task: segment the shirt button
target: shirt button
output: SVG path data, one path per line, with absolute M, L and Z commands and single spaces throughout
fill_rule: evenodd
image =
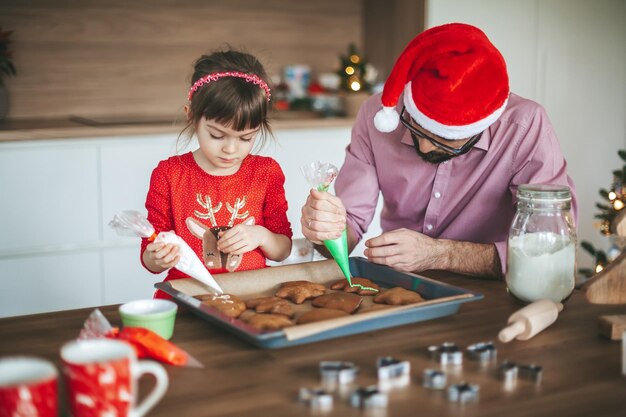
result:
M 439 192 L 435 192 L 434 195 L 435 198 L 438 199 L 441 197 L 441 193 Z
M 432 224 L 428 224 L 427 226 L 426 224 L 426 229 L 429 230 L 429 231 L 433 229 L 433 225 Z

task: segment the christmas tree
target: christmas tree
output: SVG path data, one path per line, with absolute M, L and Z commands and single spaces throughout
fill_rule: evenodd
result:
M 348 92 L 369 91 L 371 86 L 368 80 L 367 72 L 372 70 L 366 61 L 359 53 L 355 44 L 349 44 L 347 55 L 340 55 L 340 67 L 337 73 L 341 79 L 341 89 Z
M 626 204 L 626 150 L 618 150 L 618 154 L 620 158 L 624 163 L 621 169 L 613 170 L 613 179 L 611 187 L 609 190 L 602 188 L 598 190 L 603 202 L 596 203 L 596 207 L 601 211 L 593 217 L 599 220 L 598 228 L 603 235 L 608 236 L 615 234 L 618 221 L 621 217 L 620 214 Z M 601 271 L 610 261 L 615 256 L 609 256 L 603 251 L 595 248 L 590 242 L 582 241 L 580 247 L 593 256 L 595 260 L 595 265 L 593 269 L 580 269 L 579 272 L 586 276 L 590 276 Z

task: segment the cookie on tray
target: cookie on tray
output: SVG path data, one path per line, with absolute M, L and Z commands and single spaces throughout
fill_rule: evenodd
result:
M 315 283 L 308 281 L 301 280 L 297 281 L 291 281 L 282 283 L 280 288 L 275 295 L 281 298 L 288 299 L 297 304 L 301 304 L 308 299 L 312 299 L 325 293 L 326 289 L 324 285 Z
M 339 317 L 349 316 L 349 314 L 344 311 L 335 309 L 323 308 L 316 308 L 306 312 L 299 316 L 297 320 L 297 324 L 304 324 L 326 320 Z
M 374 305 L 361 306 L 356 313 L 357 314 L 361 314 L 376 311 L 388 309 L 393 307 L 392 305 L 382 304 L 372 304 Z
M 258 313 L 250 315 L 246 315 L 243 320 L 248 324 L 253 327 L 260 330 L 279 330 L 285 327 L 292 326 L 294 323 L 290 319 L 285 316 L 281 314 L 273 314 Z
M 379 293 L 380 287 L 376 284 L 370 280 L 365 278 L 359 277 L 351 277 L 352 287 L 346 278 L 335 281 L 331 283 L 330 288 L 334 290 L 340 290 L 349 293 L 356 293 L 360 295 L 375 295 Z M 373 290 L 361 288 L 359 285 L 363 287 L 373 288 Z
M 236 296 L 229 294 L 216 295 L 210 294 L 196 296 L 195 298 L 199 299 L 203 304 L 214 308 L 229 317 L 236 318 L 240 316 L 246 309 L 246 304 Z
M 404 288 L 399 287 L 395 287 L 384 291 L 374 297 L 373 300 L 374 302 L 379 304 L 398 305 L 402 305 L 413 304 L 425 301 L 421 295 L 414 291 L 408 290 Z
M 295 311 L 292 304 L 291 304 L 285 299 L 273 296 L 269 297 L 262 297 L 251 299 L 246 301 L 247 308 L 255 310 L 258 313 L 268 313 L 281 314 L 291 318 L 295 315 Z
M 331 293 L 322 295 L 316 298 L 312 301 L 312 305 L 316 307 L 321 307 L 340 310 L 344 311 L 349 314 L 355 312 L 358 308 L 363 300 L 360 296 L 352 293 L 338 292 Z

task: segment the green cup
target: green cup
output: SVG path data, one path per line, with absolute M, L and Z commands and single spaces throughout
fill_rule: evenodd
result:
M 177 304 L 169 300 L 157 299 L 146 299 L 144 300 L 138 300 L 123 304 L 119 307 L 119 311 L 124 327 L 142 327 L 153 331 L 168 340 L 172 337 L 177 309 Z

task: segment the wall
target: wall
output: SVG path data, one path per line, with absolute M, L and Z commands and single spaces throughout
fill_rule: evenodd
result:
M 350 42 L 362 46 L 362 0 L 335 1 L 331 0 L 302 1 L 280 0 L 207 0 L 3 0 L 0 4 L 0 28 L 13 31 L 13 48 L 18 77 L 6 80 L 11 99 L 9 118 L 33 118 L 77 116 L 175 116 L 184 103 L 194 60 L 204 53 L 228 44 L 257 55 L 266 65 L 269 73 L 279 73 L 285 64 L 309 64 L 314 71 L 334 71 L 340 53 L 345 53 Z
M 623 166 L 615 151 L 626 147 L 626 24 L 626 3 L 622 0 L 601 0 L 590 2 L 582 0 L 521 1 L 509 0 L 429 0 L 427 7 L 427 27 L 457 21 L 474 24 L 482 28 L 504 55 L 509 69 L 512 90 L 545 106 L 553 123 L 568 163 L 568 170 L 576 185 L 579 204 L 579 240 L 588 240 L 601 247 L 606 247 L 607 242 L 594 226 L 595 202 L 600 201 L 598 189 L 611 187 L 612 171 Z M 591 260 L 583 250 L 579 263 L 589 267 Z

